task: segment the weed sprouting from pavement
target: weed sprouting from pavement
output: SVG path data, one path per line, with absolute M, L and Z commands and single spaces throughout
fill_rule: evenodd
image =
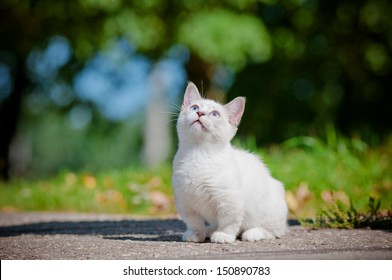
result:
M 310 220 L 299 220 L 303 226 L 310 227 L 314 229 L 321 228 L 336 228 L 343 229 L 364 228 L 379 229 L 392 230 L 392 210 L 384 211 L 380 211 L 381 201 L 373 197 L 369 197 L 368 207 L 368 211 L 364 213 L 360 213 L 355 207 L 352 201 L 350 201 L 350 205 L 348 209 L 343 204 L 338 201 L 329 209 L 323 209 L 319 215 L 314 219 Z

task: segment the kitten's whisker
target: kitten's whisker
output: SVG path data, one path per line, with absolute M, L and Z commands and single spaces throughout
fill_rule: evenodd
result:
M 166 124 L 166 125 L 173 126 L 174 124 L 174 127 L 177 122 L 178 118 L 177 116 L 176 118 L 172 118 L 167 121 Z
M 181 110 L 181 108 L 171 107 L 168 108 L 172 110 L 172 112 L 177 113 L 179 113 Z
M 155 111 L 154 113 L 162 114 L 171 115 L 178 115 L 178 113 L 170 111 Z
M 222 104 L 223 104 L 224 99 L 225 95 L 223 92 L 219 91 L 218 100 L 219 103 Z
M 175 98 L 180 102 L 176 103 L 169 104 L 169 107 L 176 110 L 180 111 L 182 106 L 182 100 L 179 99 L 179 98 Z
M 202 90 L 201 95 L 204 99 L 205 98 L 204 95 L 204 87 L 203 80 L 201 77 L 201 88 L 202 86 L 201 92 Z

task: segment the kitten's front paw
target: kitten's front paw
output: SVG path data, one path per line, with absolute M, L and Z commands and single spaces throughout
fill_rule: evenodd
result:
M 232 243 L 235 241 L 236 237 L 235 235 L 228 234 L 224 232 L 220 232 L 216 231 L 218 232 L 214 232 L 211 237 L 211 242 L 216 243 Z
M 273 239 L 274 237 L 272 234 L 262 228 L 251 228 L 243 233 L 242 236 L 242 241 L 248 241 L 253 242 L 258 241 L 264 239 Z
M 182 240 L 188 242 L 194 242 L 198 243 L 206 241 L 205 240 L 205 234 L 202 234 L 198 232 L 194 232 L 194 231 L 188 229 L 183 235 Z

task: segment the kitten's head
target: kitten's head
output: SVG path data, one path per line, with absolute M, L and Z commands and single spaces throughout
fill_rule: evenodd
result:
M 245 97 L 238 97 L 226 105 L 223 105 L 211 100 L 202 98 L 196 86 L 190 82 L 187 87 L 184 96 L 183 102 L 177 124 L 177 129 L 180 142 L 184 141 L 185 142 L 195 143 L 222 144 L 230 142 L 236 132 L 244 111 L 245 103 Z

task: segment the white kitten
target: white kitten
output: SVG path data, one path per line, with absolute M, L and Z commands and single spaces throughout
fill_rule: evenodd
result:
M 229 243 L 234 242 L 238 234 L 242 234 L 242 241 L 252 241 L 280 237 L 285 233 L 287 226 L 287 206 L 285 200 L 284 189 L 281 183 L 273 178 L 268 170 L 258 157 L 248 152 L 234 148 L 230 143 L 236 132 L 244 110 L 245 98 L 239 97 L 227 104 L 223 105 L 201 97 L 194 83 L 189 83 L 185 92 L 182 108 L 177 123 L 179 146 L 173 162 L 173 183 L 176 207 L 187 226 L 187 230 L 183 236 L 183 241 L 202 242 L 209 236 L 211 241 L 218 243 Z

